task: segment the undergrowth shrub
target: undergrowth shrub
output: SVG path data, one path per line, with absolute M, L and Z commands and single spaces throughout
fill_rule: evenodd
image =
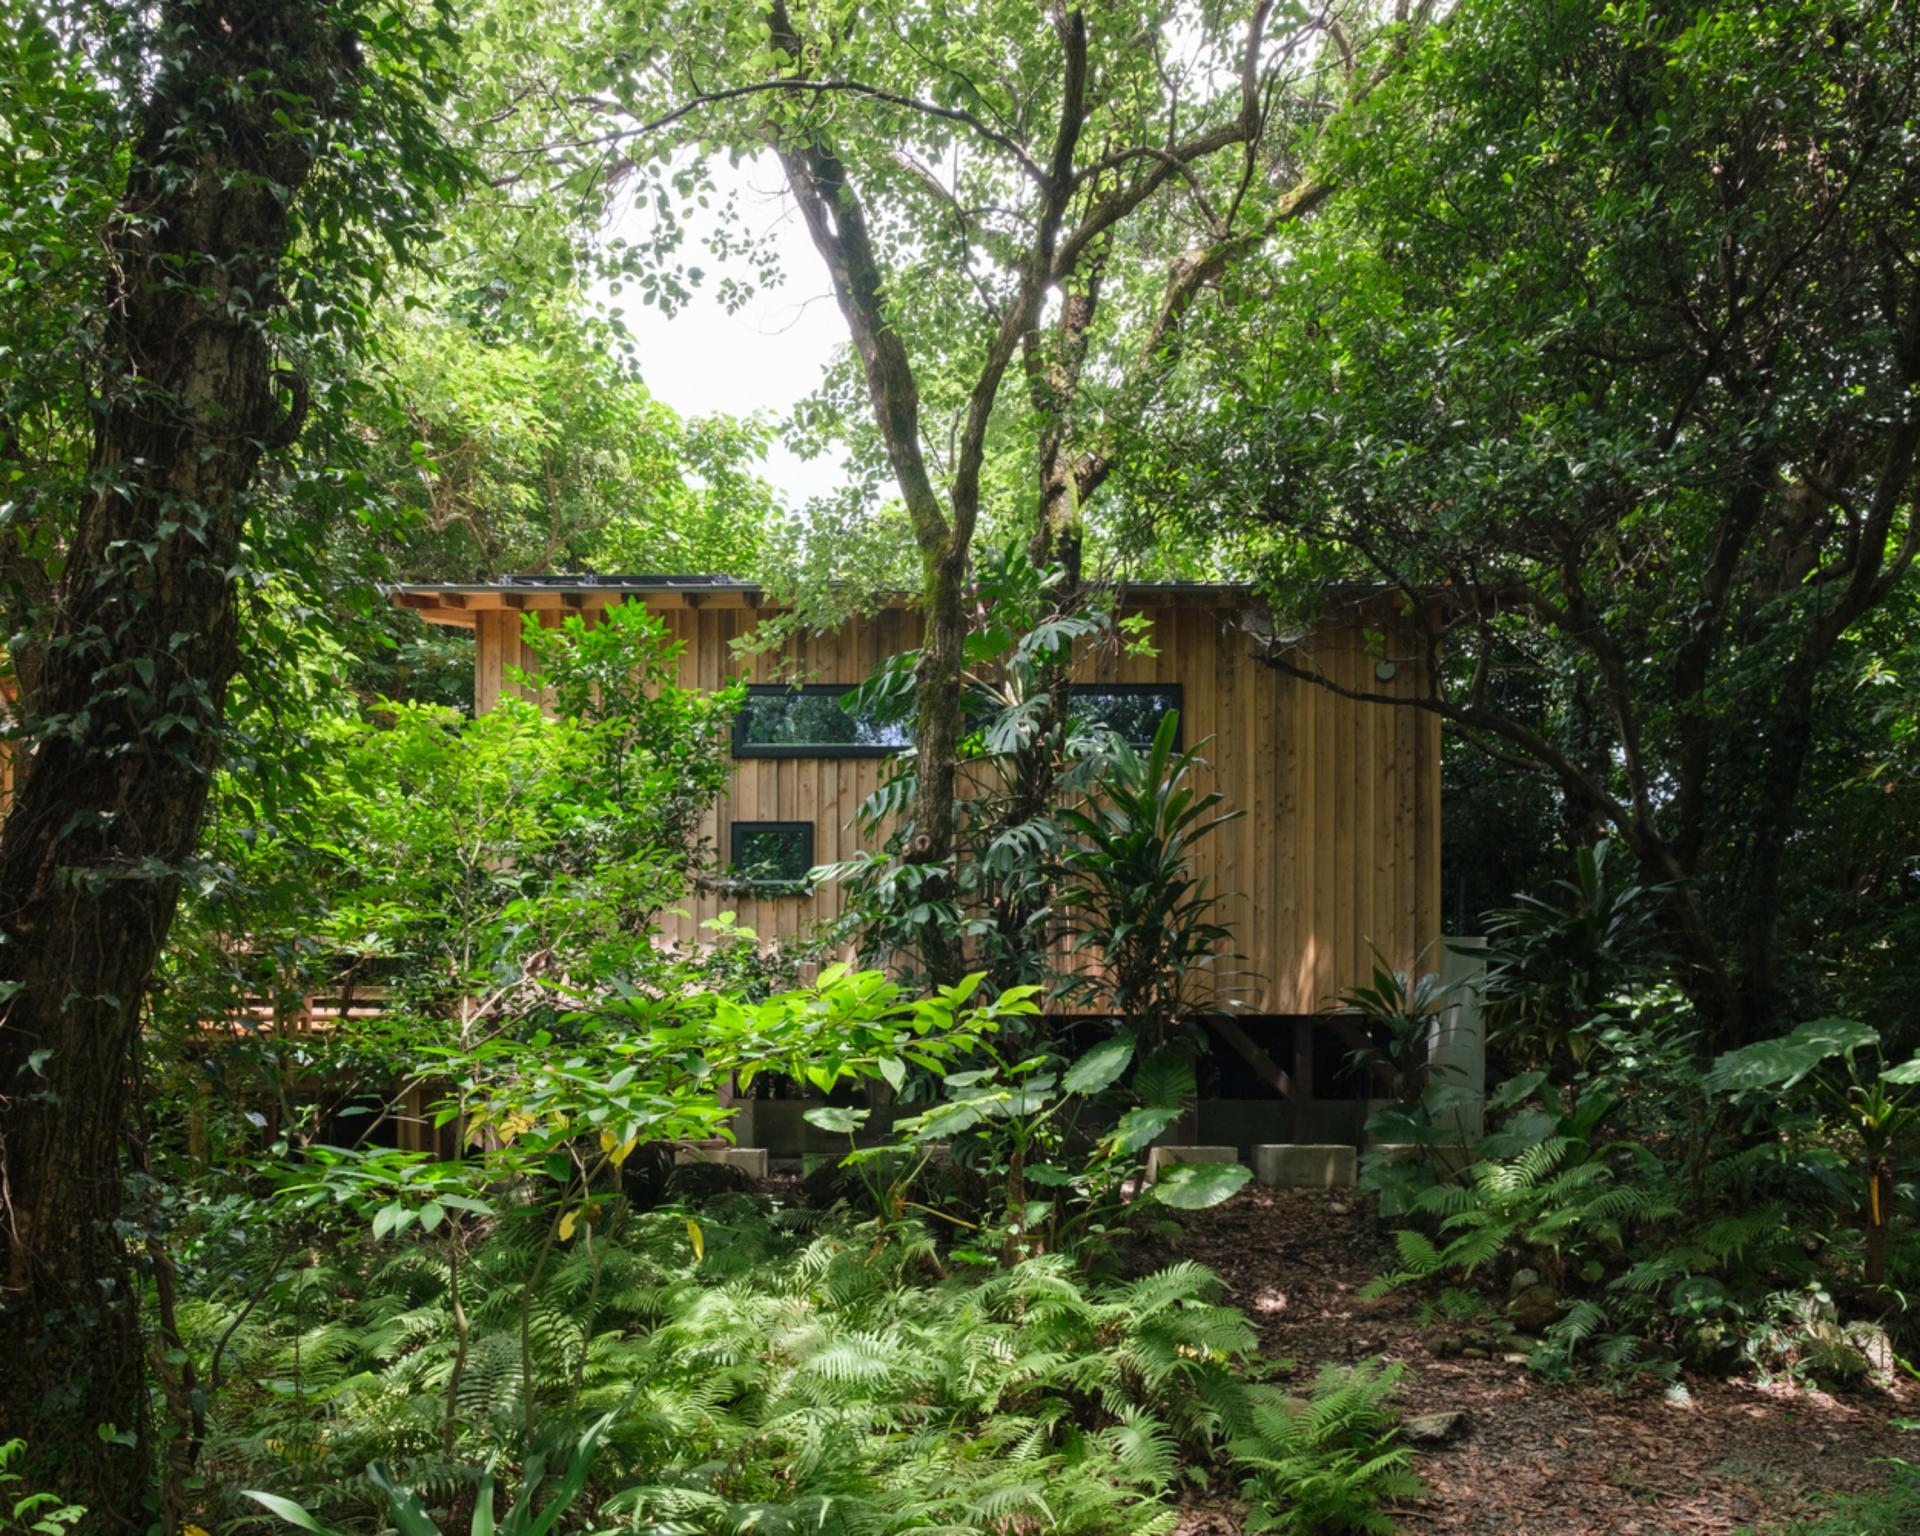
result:
M 985 1272 L 949 1273 L 929 1233 L 908 1221 L 858 1225 L 736 1197 L 697 1212 L 607 1210 L 591 1243 L 575 1243 L 553 1263 L 521 1325 L 519 1291 L 539 1236 L 532 1223 L 509 1221 L 472 1251 L 461 1280 L 467 1324 L 457 1444 L 444 1449 L 444 1398 L 461 1341 L 447 1302 L 445 1265 L 425 1243 L 364 1256 L 360 1270 L 307 1268 L 253 1316 L 203 1303 L 184 1320 L 198 1343 L 233 1327 L 233 1388 L 205 1450 L 209 1487 L 266 1487 L 340 1531 L 380 1530 L 388 1507 L 379 1477 L 414 1491 L 443 1529 L 464 1529 L 480 1468 L 491 1469 L 508 1499 L 525 1455 L 520 1384 L 530 1378 L 549 1441 L 611 1413 L 586 1494 L 597 1528 L 692 1536 L 779 1533 L 1006 1532 L 1147 1536 L 1172 1529 L 1171 1492 L 1212 1467 L 1252 1479 L 1251 1497 L 1278 1531 L 1384 1530 L 1377 1504 L 1411 1490 L 1403 1452 L 1387 1448 L 1392 1372 L 1325 1376 L 1300 1404 L 1244 1380 L 1255 1337 L 1240 1312 L 1217 1304 L 1214 1276 L 1188 1262 L 1123 1283 L 1091 1283 L 1060 1253 Z
M 1395 1418 L 1388 1403 L 1403 1370 L 1401 1365 L 1322 1368 L 1305 1399 L 1267 1389 L 1260 1393 L 1252 1412 L 1252 1431 L 1232 1447 L 1238 1463 L 1250 1474 L 1245 1491 L 1250 1507 L 1246 1530 L 1304 1536 L 1338 1532 L 1385 1533 L 1396 1527 L 1380 1505 L 1418 1496 L 1425 1486 L 1411 1469 L 1412 1451 L 1390 1441 Z
M 1596 1366 L 1604 1377 L 1676 1376 L 1681 1368 L 1737 1369 L 1836 1386 L 1887 1375 L 1919 1323 L 1920 1240 L 1914 1236 L 1916 1134 L 1920 1134 L 1920 1059 L 1898 1063 L 1873 1025 L 1825 1017 L 1712 1057 L 1712 1038 L 1673 981 L 1652 920 L 1657 892 L 1613 879 L 1604 845 L 1580 853 L 1576 882 L 1559 882 L 1495 923 L 1483 995 L 1494 1048 L 1526 1068 L 1487 1094 L 1488 1134 L 1472 1138 L 1464 1171 L 1446 1125 L 1444 1084 L 1374 1114 L 1368 1128 L 1375 1141 L 1415 1146 L 1426 1156 L 1370 1154 L 1360 1180 L 1395 1224 L 1399 1263 L 1368 1294 L 1439 1278 L 1489 1288 L 1507 1304 L 1501 1327 L 1543 1333 L 1531 1363 L 1561 1376 Z M 1382 998 L 1355 993 L 1363 1012 L 1380 1012 Z
M 1496 1093 L 1491 1103 L 1513 1110 L 1502 1126 L 1480 1142 L 1478 1160 L 1456 1177 L 1408 1188 L 1395 1240 L 1399 1265 L 1362 1292 L 1371 1298 L 1429 1279 L 1545 1291 L 1555 1311 L 1532 1358 L 1536 1367 L 1561 1376 L 1592 1367 L 1611 1379 L 1650 1373 L 1671 1378 L 1682 1367 L 1754 1370 L 1836 1385 L 1865 1375 L 1872 1330 L 1840 1322 L 1822 1275 L 1848 1256 L 1847 1233 L 1811 1236 L 1804 1200 L 1829 1170 L 1822 1148 L 1781 1135 L 1723 1151 L 1630 1133 L 1648 1118 L 1631 1097 L 1591 1086 L 1572 1103 L 1536 1073 Z
M 48 1492 L 31 1490 L 21 1474 L 9 1468 L 26 1454 L 26 1441 L 17 1437 L 0 1443 L 0 1532 L 10 1536 L 14 1533 L 32 1533 L 36 1536 L 62 1536 L 86 1517 L 86 1510 Z

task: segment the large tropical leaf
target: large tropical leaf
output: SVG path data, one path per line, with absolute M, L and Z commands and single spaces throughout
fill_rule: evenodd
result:
M 1185 1108 L 1196 1096 L 1196 1086 L 1192 1065 L 1179 1051 L 1163 1047 L 1143 1061 L 1133 1080 L 1133 1089 L 1144 1105 L 1155 1108 Z
M 1710 1093 L 1736 1093 L 1761 1089 L 1791 1087 L 1825 1061 L 1880 1042 L 1877 1030 L 1861 1022 L 1842 1018 L 1824 1018 L 1802 1024 L 1788 1034 L 1725 1053 L 1716 1060 L 1704 1078 L 1704 1085 Z
M 803 1111 L 803 1120 L 821 1129 L 836 1133 L 847 1134 L 858 1130 L 869 1119 L 870 1111 L 866 1109 L 838 1106 L 817 1106 Z
M 1061 1082 L 1064 1092 L 1085 1095 L 1099 1092 L 1116 1082 L 1133 1058 L 1134 1042 L 1130 1036 L 1119 1035 L 1099 1043 L 1086 1053 L 1068 1069 Z
M 1160 1203 L 1178 1209 L 1192 1210 L 1205 1209 L 1223 1202 L 1239 1191 L 1252 1177 L 1252 1170 L 1240 1163 L 1194 1163 L 1178 1165 L 1162 1173 L 1152 1187 L 1152 1197 Z
M 249 1489 L 244 1495 L 255 1501 L 288 1523 L 317 1536 L 340 1536 L 337 1532 L 321 1525 L 299 1503 L 281 1496 Z

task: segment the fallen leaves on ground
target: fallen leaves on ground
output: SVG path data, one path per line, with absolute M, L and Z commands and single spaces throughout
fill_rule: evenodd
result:
M 1819 1492 L 1856 1491 L 1879 1481 L 1880 1461 L 1902 1448 L 1888 1417 L 1914 1413 L 1914 1403 L 1874 1389 L 1843 1395 L 1689 1377 L 1687 1402 L 1670 1401 L 1658 1382 L 1618 1392 L 1595 1386 L 1551 1384 L 1521 1364 L 1435 1358 L 1413 1292 L 1366 1304 L 1356 1294 L 1375 1275 L 1394 1266 L 1392 1252 L 1366 1201 L 1316 1191 L 1251 1189 L 1223 1205 L 1188 1217 L 1179 1237 L 1158 1243 L 1142 1260 L 1148 1267 L 1186 1257 L 1213 1268 L 1260 1332 L 1265 1355 L 1297 1362 L 1304 1375 L 1325 1362 L 1349 1362 L 1379 1355 L 1407 1362 L 1412 1373 L 1402 1394 L 1408 1414 L 1467 1409 L 1473 1425 L 1462 1443 L 1420 1457 L 1429 1495 L 1399 1514 L 1403 1531 L 1451 1536 L 1720 1536 L 1779 1527 Z M 1240 1510 L 1228 1500 L 1206 1499 L 1186 1509 L 1178 1536 L 1240 1536 Z

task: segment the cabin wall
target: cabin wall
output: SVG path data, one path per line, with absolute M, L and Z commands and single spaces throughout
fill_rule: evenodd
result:
M 1261 1014 L 1307 1014 L 1371 973 L 1370 941 L 1398 967 L 1409 967 L 1440 935 L 1439 729 L 1430 713 L 1354 702 L 1260 664 L 1234 606 L 1181 605 L 1142 609 L 1152 621 L 1153 656 L 1103 654 L 1076 676 L 1079 681 L 1182 684 L 1184 741 L 1206 745 L 1207 783 L 1244 815 L 1197 845 L 1198 861 L 1238 938 L 1250 1007 Z M 859 682 L 887 656 L 918 642 L 918 615 L 897 608 L 851 623 L 836 634 L 791 640 L 782 652 L 739 662 L 731 649 L 764 615 L 739 599 L 663 596 L 647 600 L 683 644 L 681 685 L 715 689 L 744 670 L 747 681 Z M 704 832 L 724 856 L 734 820 L 812 820 L 817 863 L 833 863 L 858 849 L 853 812 L 878 783 L 884 763 L 874 758 L 753 758 L 738 760 L 732 786 L 708 816 Z M 1323 626 L 1304 645 L 1331 679 L 1352 687 L 1405 695 L 1420 687 L 1419 653 L 1410 645 L 1378 650 L 1379 619 L 1358 623 Z M 686 903 L 689 918 L 670 921 L 669 937 L 697 943 L 702 923 L 729 909 L 764 938 L 795 936 L 841 908 L 840 891 L 828 884 L 809 896 L 768 896 L 701 890 Z M 476 636 L 476 709 L 490 709 L 509 685 L 507 669 L 523 665 L 520 610 L 479 607 L 470 615 Z M 1395 661 L 1395 677 L 1381 683 L 1374 670 L 1382 658 Z M 543 623 L 560 623 L 563 608 L 534 608 Z M 590 618 L 606 601 L 589 594 L 581 605 Z M 1422 964 L 1438 967 L 1437 947 Z

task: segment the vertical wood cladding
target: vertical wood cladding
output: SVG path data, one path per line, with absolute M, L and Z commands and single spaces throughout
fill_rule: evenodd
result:
M 1440 742 L 1437 720 L 1417 711 L 1354 702 L 1265 666 L 1256 657 L 1237 602 L 1145 606 L 1155 655 L 1103 652 L 1082 664 L 1078 681 L 1182 685 L 1184 741 L 1202 747 L 1205 783 L 1243 815 L 1198 845 L 1198 860 L 1238 937 L 1252 1006 L 1261 1013 L 1307 1013 L 1370 973 L 1372 945 L 1397 966 L 1410 966 L 1440 935 Z M 645 597 L 681 644 L 680 683 L 711 690 L 738 675 L 750 682 L 858 683 L 884 656 L 917 643 L 918 615 L 892 608 L 827 635 L 793 640 L 773 654 L 736 659 L 731 642 L 750 632 L 760 615 L 736 598 L 689 602 L 671 594 Z M 702 834 L 724 853 L 733 821 L 813 821 L 817 859 L 825 865 L 850 856 L 858 846 L 853 813 L 877 785 L 884 764 L 873 758 L 756 757 L 736 760 L 732 786 L 707 816 Z M 1345 686 L 1405 695 L 1421 686 L 1417 651 L 1394 643 L 1393 628 L 1373 614 L 1365 622 L 1325 624 L 1300 644 L 1326 675 Z M 841 892 L 830 883 L 803 897 L 698 890 L 684 903 L 688 916 L 668 921 L 668 937 L 698 943 L 701 923 L 729 910 L 765 938 L 793 936 L 841 909 Z M 478 607 L 469 615 L 476 639 L 475 706 L 484 712 L 513 687 L 511 669 L 525 664 L 519 636 L 524 614 L 512 608 Z M 610 599 L 590 593 L 583 604 L 589 621 Z M 1395 662 L 1389 681 L 1376 676 L 1382 659 Z

